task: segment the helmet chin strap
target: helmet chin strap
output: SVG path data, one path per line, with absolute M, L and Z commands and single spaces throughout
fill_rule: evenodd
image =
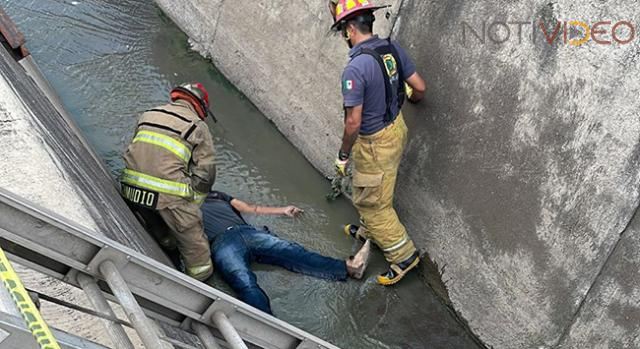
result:
M 347 44 L 350 49 L 354 46 L 351 41 L 351 35 L 347 29 L 346 27 L 343 31 L 343 37 L 347 43 Z

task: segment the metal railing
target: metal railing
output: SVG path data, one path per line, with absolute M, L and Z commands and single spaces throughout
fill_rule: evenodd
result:
M 25 265 L 84 290 L 96 312 L 104 315 L 105 328 L 116 348 L 131 348 L 132 344 L 121 326 L 107 319 L 115 316 L 106 299 L 113 299 L 122 306 L 126 315 L 147 348 L 163 348 L 166 344 L 149 317 L 183 329 L 198 336 L 203 347 L 217 349 L 222 346 L 230 348 L 303 349 L 339 349 L 333 345 L 243 303 L 203 283 L 194 280 L 176 270 L 147 257 L 38 206 L 0 188 L 0 244 L 12 258 Z

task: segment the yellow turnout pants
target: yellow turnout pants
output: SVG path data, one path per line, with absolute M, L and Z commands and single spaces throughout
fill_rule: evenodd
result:
M 393 201 L 398 169 L 407 140 L 407 128 L 401 112 L 394 122 L 375 134 L 366 136 L 360 135 L 354 145 L 352 152 L 352 157 L 354 165 L 353 174 L 353 202 L 361 217 L 362 231 L 366 237 L 375 242 L 383 252 L 388 262 L 397 264 L 406 260 L 416 251 L 415 246 L 398 217 L 393 205 Z
M 211 264 L 211 255 L 208 240 L 204 232 L 202 215 L 199 204 L 182 200 L 170 205 L 166 208 L 159 210 L 159 214 L 170 229 L 177 242 L 178 248 L 184 260 L 185 266 L 188 268 L 205 266 Z

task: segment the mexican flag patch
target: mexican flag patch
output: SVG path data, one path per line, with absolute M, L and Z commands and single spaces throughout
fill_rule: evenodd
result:
M 352 90 L 355 88 L 355 84 L 354 80 L 347 80 L 343 81 L 343 90 L 348 91 Z

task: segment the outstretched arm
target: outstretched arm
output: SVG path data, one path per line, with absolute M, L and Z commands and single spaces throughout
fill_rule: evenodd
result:
M 426 84 L 422 77 L 416 72 L 409 77 L 405 82 L 412 88 L 413 92 L 409 97 L 409 101 L 413 103 L 417 103 L 421 101 L 424 97 L 426 89 Z
M 289 217 L 295 217 L 299 215 L 305 211 L 295 206 L 278 207 L 258 206 L 260 205 L 250 204 L 234 198 L 230 203 L 237 210 L 241 213 L 264 215 L 285 215 Z

